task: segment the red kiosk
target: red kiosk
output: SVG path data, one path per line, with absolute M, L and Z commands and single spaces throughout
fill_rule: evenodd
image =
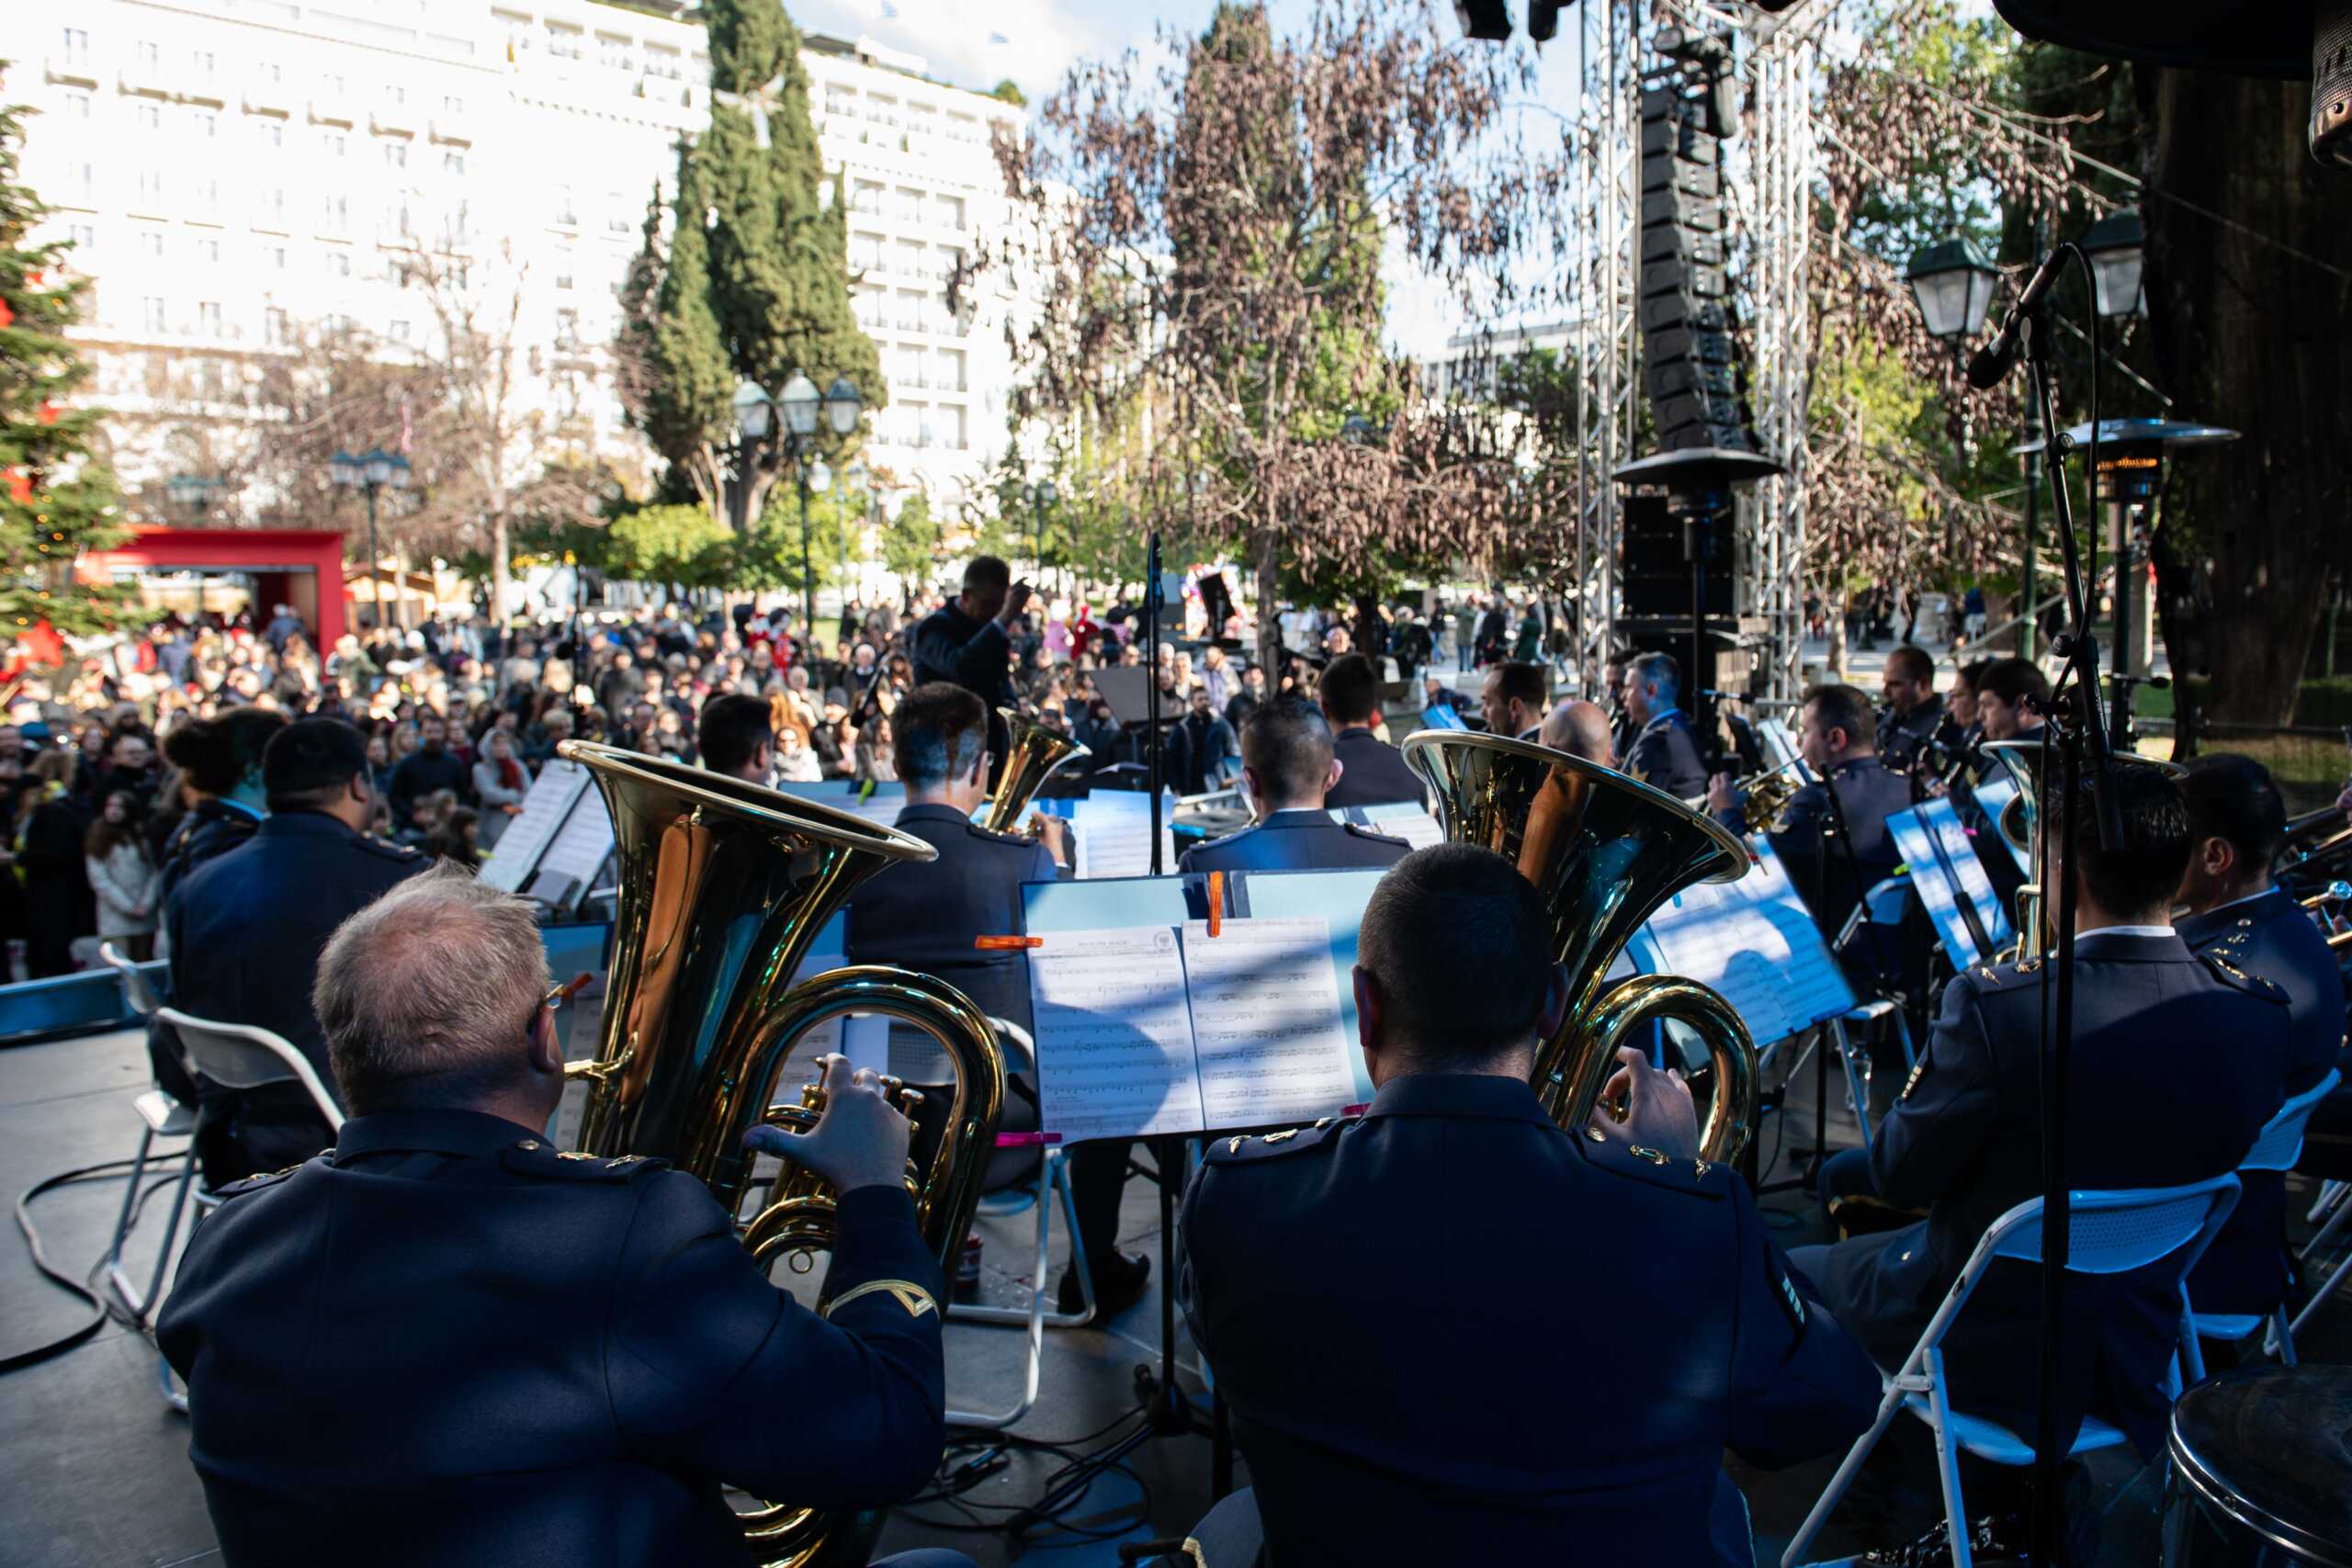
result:
M 112 549 L 88 552 L 76 563 L 78 571 L 95 579 L 108 577 L 118 570 L 237 573 L 252 578 L 255 623 L 266 621 L 273 604 L 288 604 L 315 633 L 320 650 L 330 649 L 346 629 L 346 590 L 343 564 L 344 535 L 334 531 L 281 529 L 216 529 L 133 526 L 130 541 Z

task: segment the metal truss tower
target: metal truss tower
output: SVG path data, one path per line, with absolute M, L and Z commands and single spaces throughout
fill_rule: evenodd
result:
M 1576 336 L 1578 456 L 1574 578 L 1578 586 L 1580 662 L 1588 683 L 1597 681 L 1614 637 L 1622 588 L 1623 502 L 1611 474 L 1645 451 L 1639 329 L 1641 198 L 1639 97 L 1643 76 L 1665 63 L 1655 46 L 1667 29 L 1731 35 L 1741 122 L 1724 169 L 1732 284 L 1748 368 L 1748 393 L 1762 449 L 1787 471 L 1742 495 L 1736 525 L 1736 594 L 1742 624 L 1757 628 L 1763 696 L 1790 701 L 1800 694 L 1809 457 L 1805 411 L 1812 346 L 1806 285 L 1813 235 L 1811 197 L 1815 164 L 1812 94 L 1819 31 L 1832 6 L 1826 0 L 1776 18 L 1736 14 L 1693 0 L 1591 0 L 1576 10 L 1584 62 L 1580 91 L 1566 130 L 1575 172 L 1566 284 Z

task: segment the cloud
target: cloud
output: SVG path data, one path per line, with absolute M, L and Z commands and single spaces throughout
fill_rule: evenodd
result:
M 983 93 L 1009 76 L 1035 101 L 1051 92 L 1076 59 L 1123 50 L 1133 15 L 1122 18 L 1118 6 L 1096 0 L 997 0 L 977 6 L 966 0 L 800 0 L 786 6 L 796 24 L 804 29 L 854 39 L 865 34 L 884 46 L 922 57 L 928 75 Z

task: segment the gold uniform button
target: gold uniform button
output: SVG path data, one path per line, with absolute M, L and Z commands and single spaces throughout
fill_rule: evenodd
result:
M 1633 1156 L 1658 1166 L 1663 1166 L 1668 1163 L 1668 1156 L 1660 1150 L 1634 1145 L 1629 1151 Z
M 524 1140 L 515 1146 L 519 1149 L 527 1152 L 537 1152 L 542 1145 L 536 1140 Z
M 1589 1140 L 1598 1143 L 1603 1143 L 1607 1141 L 1605 1134 L 1596 1128 L 1589 1126 L 1586 1130 L 1586 1134 Z

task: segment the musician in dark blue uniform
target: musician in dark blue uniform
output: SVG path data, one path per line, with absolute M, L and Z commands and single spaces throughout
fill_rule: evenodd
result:
M 1885 821 L 1912 805 L 1909 781 L 1883 764 L 1875 750 L 1874 719 L 1867 695 L 1849 684 L 1815 686 L 1804 696 L 1799 728 L 1800 753 L 1816 777 L 1791 796 L 1781 827 L 1769 840 L 1824 935 L 1834 939 L 1868 888 L 1893 874 L 1901 858 Z M 1743 831 L 1744 795 L 1725 774 L 1716 774 L 1709 784 L 1709 806 L 1718 820 L 1736 832 Z
M 1702 794 L 1707 789 L 1707 776 L 1699 743 L 1689 716 L 1678 706 L 1680 675 L 1675 659 L 1660 651 L 1634 655 L 1626 665 L 1623 702 L 1633 735 L 1622 751 L 1626 770 L 1639 780 L 1685 801 Z
M 2188 1184 L 2233 1172 L 2282 1099 L 2290 1026 L 2283 993 L 2220 962 L 2194 955 L 2168 924 L 2170 904 L 2188 859 L 2188 822 L 2177 786 L 2155 767 L 2119 761 L 2111 773 L 2125 843 L 2113 852 L 2100 848 L 2089 782 L 2050 830 L 2073 831 L 2081 876 L 2066 1171 L 2073 1189 L 2137 1189 Z M 1895 1230 L 1792 1253 L 1795 1266 L 1819 1283 L 1831 1310 L 1889 1368 L 1910 1350 L 1991 1221 L 2043 1189 L 2039 1087 L 2042 964 L 1970 968 L 1949 983 L 1928 1048 L 1879 1132 L 1867 1163 L 1870 1189 L 1883 1203 L 1926 1213 L 1925 1220 Z M 2169 1401 L 2160 1388 L 2177 1342 L 2179 1267 L 2161 1262 L 2130 1274 L 2069 1280 L 2059 1438 L 2069 1441 L 2086 1411 L 2122 1426 L 2145 1452 L 2161 1435 Z M 2035 1425 L 2039 1268 L 1997 1260 L 1943 1342 L 1953 1405 L 2030 1435 Z
M 1377 1093 L 1365 1117 L 1260 1137 L 1216 1136 L 1184 1201 L 1182 1302 L 1255 1481 L 1197 1529 L 1212 1568 L 1247 1562 L 1259 1517 L 1271 1561 L 1282 1563 L 1454 1562 L 1739 1563 L 1754 1561 L 1743 1499 L 1719 1469 L 1724 1449 L 1771 1467 L 1838 1450 L 1869 1425 L 1880 1385 L 1866 1359 L 1781 1253 L 1736 1171 L 1698 1158 L 1697 1119 L 1686 1089 L 1628 1051 L 1616 1085 L 1630 1096 L 1629 1118 L 1568 1133 L 1555 1126 L 1528 1085 L 1534 1043 L 1557 1026 L 1570 993 L 1541 903 L 1509 862 L 1481 848 L 1442 844 L 1415 852 L 1385 877 L 1364 912 L 1355 987 L 1361 1045 Z M 1396 1266 L 1408 1236 L 1416 1266 Z
M 2177 897 L 2188 911 L 2176 926 L 2189 948 L 2277 985 L 2287 993 L 2293 1041 L 2283 1088 L 2290 1097 L 2312 1088 L 2336 1065 L 2346 1038 L 2346 1010 L 2343 975 L 2324 938 L 2297 902 L 2272 881 L 2269 871 L 2287 832 L 2284 803 L 2267 769 L 2248 757 L 2221 752 L 2193 759 L 2181 784 L 2188 812 L 2193 848 Z M 2286 1207 L 2283 1172 L 2245 1172 L 2239 1204 L 2190 1279 L 2191 1303 L 2202 1313 L 2263 1314 L 2278 1305 L 2287 1284 L 2283 1253 Z
M 1480 713 L 1488 734 L 1533 742 L 1538 739 L 1548 700 L 1548 679 L 1543 665 L 1526 661 L 1510 660 L 1492 665 L 1481 683 Z
M 198 867 L 180 881 L 164 906 L 173 1007 L 197 1019 L 261 1027 L 294 1044 L 331 1086 L 325 1044 L 311 1002 L 311 980 L 321 949 L 343 919 L 424 867 L 426 857 L 364 832 L 375 811 L 363 741 L 356 730 L 338 719 L 305 718 L 286 726 L 267 741 L 261 768 L 270 813 L 244 844 Z M 307 1156 L 330 1140 L 309 1095 L 295 1084 L 277 1084 L 243 1091 L 203 1088 L 198 1143 L 209 1181 L 231 1180 Z
M 940 1278 L 901 1181 L 910 1130 L 870 1074 L 831 1064 L 826 1115 L 808 1135 L 757 1129 L 752 1146 L 797 1161 L 840 1189 L 839 1237 L 815 1312 L 768 1283 L 703 1183 L 656 1160 L 560 1155 L 544 1134 L 564 1088 L 542 942 L 528 904 L 452 869 L 413 881 L 343 924 L 319 959 L 317 997 L 334 1070 L 351 1115 L 328 1150 L 290 1169 L 233 1185 L 192 1238 L 158 1325 L 158 1342 L 190 1390 L 191 1450 L 228 1568 L 278 1564 L 748 1563 L 752 1557 L 721 1486 L 819 1506 L 876 1506 L 910 1495 L 932 1478 L 944 1431 Z M 946 1553 L 906 1559 L 940 1568 L 967 1560 Z
M 925 617 L 915 628 L 910 643 L 913 681 L 917 685 L 944 681 L 974 694 L 989 715 L 990 750 L 1000 769 L 1010 741 L 1004 725 L 994 710 L 1016 702 L 1011 677 L 1012 627 L 1022 616 L 1033 592 L 1028 581 L 1012 582 L 1008 564 L 994 556 L 979 556 L 967 566 L 958 597 Z
M 1924 767 L 1933 740 L 1947 720 L 1945 699 L 1934 690 L 1935 660 L 1923 649 L 1905 643 L 1889 652 L 1883 669 L 1881 688 L 1887 705 L 1877 720 L 1877 754 L 1888 770 L 1907 779 Z
M 1396 803 L 1426 806 L 1427 789 L 1396 747 L 1379 739 L 1374 730 L 1381 716 L 1379 677 L 1371 660 L 1362 654 L 1347 654 L 1330 662 L 1317 687 L 1317 696 L 1334 735 L 1334 750 L 1342 770 L 1338 783 L 1326 793 L 1326 805 L 1331 808 Z
M 1386 867 L 1409 852 L 1403 840 L 1330 818 L 1325 806 L 1327 793 L 1339 776 L 1331 730 L 1321 711 L 1303 699 L 1288 696 L 1265 704 L 1249 719 L 1242 735 L 1243 776 L 1258 819 L 1251 827 L 1186 851 L 1180 863 L 1185 873 Z
M 894 826 L 939 852 L 933 863 L 895 864 L 876 874 L 852 896 L 847 913 L 848 958 L 854 963 L 888 964 L 937 976 L 962 989 L 988 1014 L 1028 1027 L 1032 1010 L 1026 954 L 1017 949 L 977 950 L 977 937 L 1020 935 L 1024 919 L 1021 885 L 1057 879 L 1067 858 L 1065 821 L 1040 816 L 1040 839 L 989 831 L 973 824 L 970 816 L 988 797 L 987 711 L 972 694 L 942 682 L 917 687 L 901 699 L 890 716 L 894 761 L 908 795 Z

